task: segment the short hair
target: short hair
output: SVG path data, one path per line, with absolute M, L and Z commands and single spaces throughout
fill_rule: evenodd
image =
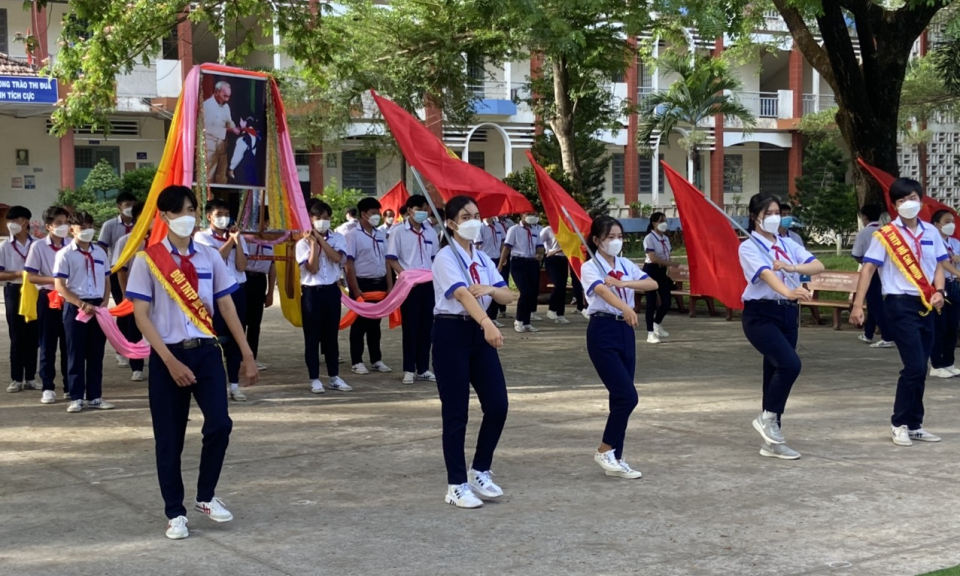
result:
M 422 195 L 411 195 L 407 200 L 405 206 L 408 210 L 421 207 L 425 204 L 428 204 L 428 201 L 426 197 Z
M 206 205 L 205 212 L 206 215 L 209 215 L 213 212 L 220 209 L 227 210 L 229 213 L 229 207 L 227 203 L 221 200 L 217 199 L 213 199 L 208 201 Z
M 92 215 L 86 211 L 78 210 L 73 213 L 70 217 L 68 221 L 70 225 L 74 225 L 83 226 L 83 225 L 92 226 L 94 223 L 94 219 Z
M 127 202 L 136 202 L 137 198 L 131 193 L 126 191 L 121 191 L 117 196 L 115 201 L 117 205 Z
M 28 220 L 33 216 L 30 210 L 23 206 L 17 205 L 9 208 L 6 217 L 9 220 L 13 220 L 21 218 L 24 218 Z
M 357 217 L 359 213 L 357 208 L 355 207 L 349 207 L 345 212 L 346 215 L 352 217 L 356 218 Z
M 305 206 L 308 212 L 309 212 L 311 208 L 315 203 L 320 201 L 319 199 L 314 197 L 309 197 L 305 202 Z
M 939 223 L 943 217 L 948 214 L 952 214 L 951 210 L 942 209 L 935 212 L 931 217 L 930 222 L 934 224 Z
M 788 202 L 784 202 L 784 203 L 780 205 L 781 216 L 784 212 L 790 212 L 792 213 L 793 206 Z
M 380 202 L 376 198 L 370 197 L 365 197 L 358 202 L 357 209 L 360 212 L 366 212 L 373 209 L 379 210 L 381 206 Z
M 157 203 L 157 209 L 161 212 L 169 212 L 178 213 L 183 209 L 184 201 L 189 201 L 193 208 L 196 209 L 198 205 L 197 197 L 190 188 L 179 185 L 171 185 L 162 190 L 158 196 Z
M 134 220 L 138 220 L 144 209 L 146 205 L 142 202 L 136 202 L 132 208 L 132 217 Z
M 69 218 L 70 213 L 64 207 L 60 206 L 51 206 L 45 210 L 42 216 L 44 223 L 49 225 L 53 223 L 58 216 L 65 216 Z
M 217 92 L 221 91 L 224 87 L 230 88 L 230 84 L 226 81 L 223 80 L 216 82 L 214 86 L 214 91 Z
M 311 206 L 309 210 L 310 216 L 319 218 L 323 215 L 332 216 L 332 209 L 329 204 L 321 200 L 317 199 Z
M 891 184 L 889 191 L 890 201 L 893 203 L 908 196 L 913 193 L 916 192 L 920 198 L 924 198 L 924 193 L 922 185 L 918 181 L 907 178 L 899 178 Z
M 868 218 L 871 222 L 878 221 L 883 210 L 881 206 L 877 204 L 867 204 L 862 207 L 859 213 Z

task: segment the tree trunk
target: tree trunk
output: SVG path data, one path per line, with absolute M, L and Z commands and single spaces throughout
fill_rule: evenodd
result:
M 692 176 L 694 185 L 697 189 L 702 191 L 701 156 L 699 150 L 695 147 L 689 152 L 693 168 L 693 172 Z M 704 195 L 709 199 L 709 193 Z
M 550 125 L 557 139 L 561 154 L 561 160 L 564 171 L 574 185 L 576 190 L 582 190 L 582 177 L 576 151 L 574 127 L 574 104 L 569 94 L 570 82 L 565 58 L 559 56 L 552 61 L 553 72 L 554 93 L 556 112 L 550 121 Z
M 917 144 L 917 150 L 919 170 L 919 179 L 925 192 L 929 195 L 928 184 L 928 147 L 926 142 L 921 142 Z

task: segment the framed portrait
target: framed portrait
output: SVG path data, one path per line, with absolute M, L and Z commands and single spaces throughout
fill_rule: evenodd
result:
M 216 72 L 202 74 L 201 79 L 202 96 L 197 113 L 202 117 L 203 138 L 197 144 L 205 156 L 206 174 L 195 173 L 195 182 L 203 181 L 210 187 L 241 189 L 262 189 L 266 187 L 267 138 L 265 133 L 267 126 L 267 105 L 266 98 L 267 82 L 265 78 Z
M 29 149 L 16 149 L 16 166 L 29 166 Z

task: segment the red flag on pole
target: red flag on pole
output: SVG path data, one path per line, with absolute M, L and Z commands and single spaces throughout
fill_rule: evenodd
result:
M 661 161 L 667 178 L 674 195 L 682 227 L 684 241 L 687 251 L 690 274 L 690 289 L 692 293 L 713 297 L 730 309 L 743 309 L 741 298 L 747 283 L 739 263 L 739 250 L 740 242 L 729 221 L 702 193 L 677 173 L 665 162 Z
M 391 210 L 396 214 L 399 214 L 400 208 L 405 206 L 406 202 L 410 195 L 402 181 L 400 181 L 389 191 L 382 196 L 379 200 L 382 211 Z
M 534 168 L 538 189 L 548 221 L 563 252 L 567 257 L 571 266 L 578 278 L 584 259 L 580 240 L 563 213 L 562 208 L 566 208 L 573 221 L 585 238 L 589 233 L 593 221 L 580 204 L 574 200 L 571 196 L 538 165 L 530 151 L 526 151 L 526 155 Z
M 869 164 L 861 158 L 858 158 L 858 164 L 863 168 L 877 180 L 883 190 L 888 212 L 892 219 L 896 217 L 897 211 L 890 199 L 889 194 L 890 187 L 897 178 L 884 171 Z M 918 217 L 921 221 L 930 222 L 934 214 L 941 210 L 946 210 L 950 212 L 959 223 L 960 217 L 957 212 L 951 207 L 929 196 L 929 191 L 925 191 L 925 195 L 922 199 L 922 207 Z M 960 227 L 953 234 L 954 238 L 960 239 Z

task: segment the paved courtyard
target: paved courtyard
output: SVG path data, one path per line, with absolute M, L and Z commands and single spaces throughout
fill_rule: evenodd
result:
M 606 416 L 606 396 L 583 346 L 586 320 L 575 315 L 571 326 L 542 325 L 540 334 L 522 336 L 506 330 L 503 358 L 510 395 L 510 416 L 493 466 L 506 497 L 479 510 L 461 510 L 444 504 L 445 478 L 440 447 L 439 401 L 432 384 L 400 385 L 400 330 L 385 332 L 385 360 L 396 372 L 359 377 L 344 371 L 354 393 L 309 394 L 301 353 L 301 335 L 272 308 L 266 314 L 260 360 L 271 365 L 243 404 L 230 404 L 235 426 L 218 494 L 236 517 L 231 524 L 215 524 L 190 513 L 191 538 L 176 542 L 164 538 L 165 518 L 156 479 L 145 383 L 130 383 L 128 369 L 116 367 L 109 352 L 104 397 L 117 405 L 116 411 L 67 414 L 65 402 L 43 406 L 36 391 L 0 395 L 0 575 L 78 574 L 383 575 L 519 574 L 526 575 L 771 575 L 838 574 L 910 576 L 960 562 L 960 380 L 928 382 L 926 427 L 944 437 L 942 444 L 897 448 L 890 442 L 888 424 L 899 361 L 895 350 L 869 350 L 850 328 L 805 327 L 801 333 L 803 368 L 783 422 L 787 439 L 804 457 L 793 462 L 760 458 L 758 436 L 749 423 L 759 409 L 760 357 L 744 339 L 738 322 L 670 315 L 665 323 L 672 337 L 659 347 L 640 343 L 637 384 L 642 399 L 628 430 L 626 458 L 645 475 L 639 482 L 605 477 L 592 460 Z M 188 499 L 193 497 L 202 418 L 194 405 L 183 461 Z M 480 408 L 474 399 L 467 445 L 474 441 Z M 3 384 L 7 383 L 8 340 L 0 341 Z

